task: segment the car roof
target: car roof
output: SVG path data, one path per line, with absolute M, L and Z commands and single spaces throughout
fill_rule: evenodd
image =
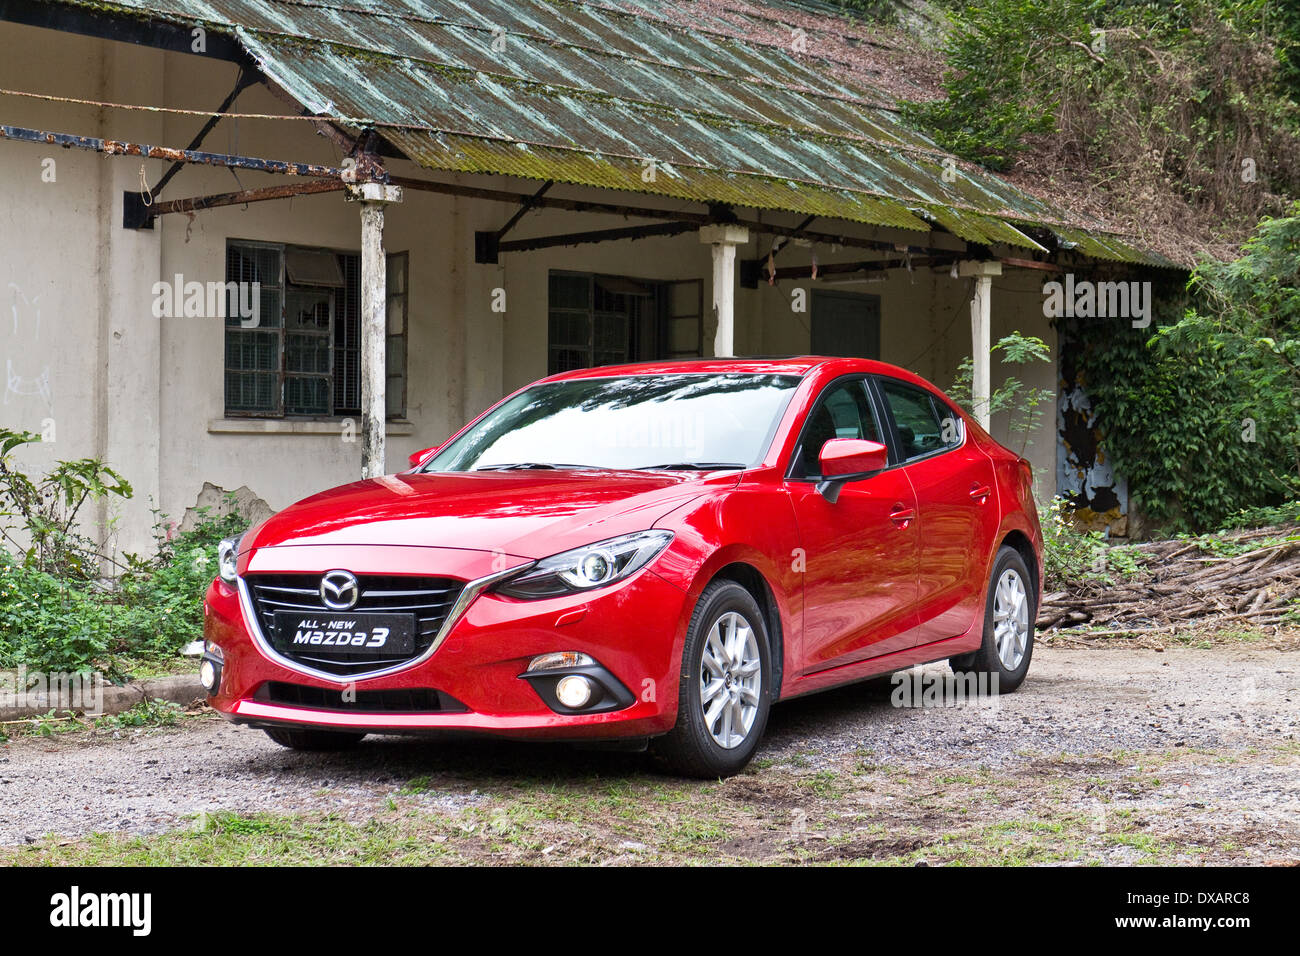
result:
M 542 380 L 549 382 L 581 379 L 652 375 L 683 374 L 777 374 L 803 376 L 822 366 L 832 366 L 827 370 L 839 374 L 865 373 L 893 375 L 913 381 L 923 381 L 916 375 L 898 367 L 874 360 L 856 358 L 804 355 L 799 356 L 744 357 L 736 358 L 701 358 L 666 361 L 657 361 L 586 368 L 557 374 Z

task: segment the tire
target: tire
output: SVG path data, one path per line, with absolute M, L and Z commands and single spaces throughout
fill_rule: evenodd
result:
M 264 728 L 266 734 L 276 743 L 291 750 L 321 752 L 333 752 L 347 750 L 356 746 L 366 735 L 362 733 L 354 733 L 281 728 Z
M 990 576 L 987 591 L 982 645 L 976 651 L 950 659 L 950 666 L 956 674 L 972 674 L 987 677 L 989 688 L 997 693 L 1011 693 L 1019 687 L 1028 672 L 1032 655 L 1036 614 L 1036 587 L 1023 558 L 1015 549 L 1005 546 L 998 551 Z
M 771 670 L 769 641 L 763 616 L 752 594 L 734 581 L 718 580 L 708 585 L 697 603 L 686 634 L 680 678 L 677 721 L 672 731 L 652 742 L 653 751 L 672 773 L 687 777 L 715 779 L 735 775 L 749 763 L 764 733 L 771 702 Z M 708 676 L 710 708 L 717 713 L 710 722 L 705 711 L 705 685 L 701 675 Z M 728 635 L 733 635 L 731 654 L 725 646 Z

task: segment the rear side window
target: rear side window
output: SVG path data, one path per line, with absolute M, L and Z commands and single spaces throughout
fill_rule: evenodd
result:
M 962 440 L 961 422 L 957 415 L 926 390 L 892 379 L 879 379 L 880 388 L 898 431 L 901 459 L 907 462 L 960 446 Z

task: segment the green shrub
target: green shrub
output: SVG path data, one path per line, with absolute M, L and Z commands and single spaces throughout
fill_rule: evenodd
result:
M 1073 525 L 1072 509 L 1068 501 L 1061 497 L 1055 497 L 1045 506 L 1040 508 L 1040 521 L 1044 542 L 1044 586 L 1049 592 L 1078 586 L 1091 580 L 1098 580 L 1104 575 L 1107 552 L 1104 535 L 1100 532 L 1082 530 Z
M 0 550 L 0 667 L 14 667 L 24 664 L 32 670 L 67 672 L 89 669 L 100 663 L 113 638 L 112 612 L 102 593 L 90 590 L 85 584 L 62 581 L 47 573 L 21 564 L 6 552 Z
M 204 509 L 197 526 L 170 539 L 160 538 L 157 552 L 149 561 L 133 560 L 131 569 L 121 577 L 115 598 L 122 639 L 122 651 L 136 657 L 150 658 L 174 655 L 188 643 L 202 636 L 202 598 L 217 572 L 217 545 L 221 539 L 240 533 L 246 524 L 234 509 L 217 518 Z
M 1043 416 L 1043 408 L 1051 406 L 1055 395 L 1052 390 L 1030 386 L 1013 375 L 1008 375 L 1000 386 L 993 389 L 989 397 L 989 417 L 1007 412 L 1010 443 L 1018 454 L 1024 455 L 1032 443 L 1031 436 L 1038 428 Z M 1050 364 L 1052 360 L 1049 346 L 1040 337 L 1024 335 L 1017 330 L 999 340 L 990 350 L 991 357 L 1001 353 L 1000 363 L 1009 367 L 1026 366 L 1038 362 Z M 969 356 L 962 359 L 948 394 L 965 409 L 973 413 L 973 362 Z
M 62 672 L 97 668 L 116 674 L 123 659 L 154 660 L 175 656 L 186 644 L 202 636 L 202 598 L 217 571 L 217 542 L 242 530 L 245 523 L 233 507 L 219 518 L 203 510 L 196 528 L 173 536 L 163 532 L 165 516 L 158 516 L 155 553 L 147 557 L 127 555 L 125 571 L 113 585 L 100 585 L 98 576 L 105 559 L 93 541 L 79 530 L 76 517 L 85 502 L 109 496 L 130 498 L 132 489 L 114 470 L 94 459 L 60 462 L 42 478 L 31 478 L 17 466 L 10 454 L 15 448 L 39 440 L 35 435 L 0 429 L 0 596 L 0 667 L 26 666 L 33 670 Z

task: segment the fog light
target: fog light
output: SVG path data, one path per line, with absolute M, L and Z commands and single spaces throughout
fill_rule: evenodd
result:
M 220 670 L 218 665 L 215 661 L 205 658 L 201 663 L 199 670 L 199 676 L 201 684 L 209 694 L 215 694 L 220 680 Z
M 580 709 L 589 703 L 593 695 L 593 684 L 587 677 L 579 675 L 568 675 L 561 679 L 556 686 L 556 696 L 560 703 L 571 709 Z

